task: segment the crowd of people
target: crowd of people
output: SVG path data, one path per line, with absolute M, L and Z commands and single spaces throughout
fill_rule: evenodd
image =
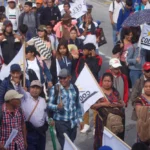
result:
M 149 122 L 150 90 L 150 70 L 149 51 L 145 49 L 139 49 L 138 42 L 140 37 L 141 31 L 140 27 L 122 27 L 122 23 L 132 14 L 145 9 L 150 9 L 150 4 L 148 0 L 137 0 L 133 1 L 129 0 L 124 1 L 120 0 L 114 0 L 110 5 L 109 10 L 110 20 L 112 27 L 112 34 L 114 46 L 112 50 L 112 57 L 109 62 L 109 67 L 103 75 L 100 75 L 101 66 L 103 65 L 103 60 L 99 53 L 102 31 L 99 26 L 99 22 L 94 20 L 92 16 L 92 5 L 87 4 L 87 12 L 82 16 L 76 19 L 71 16 L 71 3 L 75 2 L 71 0 L 44 0 L 24 1 L 24 4 L 19 4 L 17 0 L 4 0 L 6 7 L 0 5 L 0 44 L 1 48 L 0 57 L 0 74 L 6 67 L 10 66 L 10 71 L 9 75 L 0 80 L 0 150 L 46 150 L 46 132 L 49 126 L 54 126 L 56 131 L 57 138 L 62 150 L 63 150 L 65 139 L 63 133 L 66 133 L 73 143 L 76 139 L 78 126 L 80 126 L 80 132 L 84 134 L 90 129 L 89 120 L 89 109 L 84 115 L 83 113 L 80 101 L 78 88 L 75 84 L 76 80 L 84 67 L 86 63 L 102 90 L 104 97 L 100 99 L 90 108 L 93 112 L 94 127 L 93 131 L 94 139 L 93 150 L 112 150 L 112 148 L 107 146 L 103 146 L 102 140 L 104 127 L 105 126 L 124 141 L 125 131 L 125 123 L 126 115 L 125 110 L 128 106 L 128 102 L 131 101 L 133 106 L 133 112 L 132 119 L 137 121 L 137 143 L 133 145 L 132 150 L 147 150 L 150 145 Z M 23 46 L 25 61 L 24 68 L 20 65 L 12 62 Z M 13 129 L 18 131 L 16 136 L 8 147 L 4 147 L 7 140 Z M 59 5 L 63 6 L 61 12 Z

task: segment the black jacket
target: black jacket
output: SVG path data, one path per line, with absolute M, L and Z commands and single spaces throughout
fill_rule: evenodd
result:
M 53 8 L 48 7 L 44 8 L 41 14 L 40 19 L 40 24 L 45 25 L 47 25 L 50 21 L 55 20 L 56 21 L 60 21 L 61 19 L 61 14 L 59 8 L 56 6 L 52 7 Z
M 5 38 L 6 40 L 1 42 L 1 48 L 4 61 L 5 64 L 8 65 L 16 55 L 20 49 L 22 44 L 20 43 L 22 42 L 15 42 L 15 39 L 13 34 L 12 34 L 8 36 L 5 36 Z

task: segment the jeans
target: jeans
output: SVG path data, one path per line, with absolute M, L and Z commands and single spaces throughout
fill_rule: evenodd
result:
M 117 24 L 116 23 L 112 25 L 113 33 L 113 42 L 115 46 L 117 41 L 118 41 L 117 32 Z
M 142 76 L 142 71 L 140 70 L 130 70 L 130 80 L 131 78 L 132 88 L 137 80 L 138 79 Z
M 27 135 L 27 143 L 28 145 L 27 150 L 45 150 L 46 140 L 46 133 L 45 136 L 40 134 L 36 131 L 32 131 L 34 132 L 28 132 Z
M 69 121 L 55 121 L 55 125 L 57 136 L 57 138 L 61 146 L 61 149 L 63 150 L 65 139 L 63 134 L 66 133 L 73 143 L 75 139 L 77 134 L 77 126 L 76 126 L 73 128 L 71 128 L 71 122 Z

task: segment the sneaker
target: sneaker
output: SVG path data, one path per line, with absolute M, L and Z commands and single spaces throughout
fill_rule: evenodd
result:
M 84 133 L 86 133 L 90 128 L 90 126 L 86 124 L 84 124 L 84 128 L 79 132 Z

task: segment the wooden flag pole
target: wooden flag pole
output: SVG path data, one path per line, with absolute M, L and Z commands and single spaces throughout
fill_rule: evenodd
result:
M 26 60 L 25 55 L 26 43 L 24 39 L 23 46 L 23 87 L 26 87 Z
M 116 138 L 128 148 L 131 150 L 131 147 L 126 143 L 117 136 L 106 127 L 103 128 L 106 130 Z

